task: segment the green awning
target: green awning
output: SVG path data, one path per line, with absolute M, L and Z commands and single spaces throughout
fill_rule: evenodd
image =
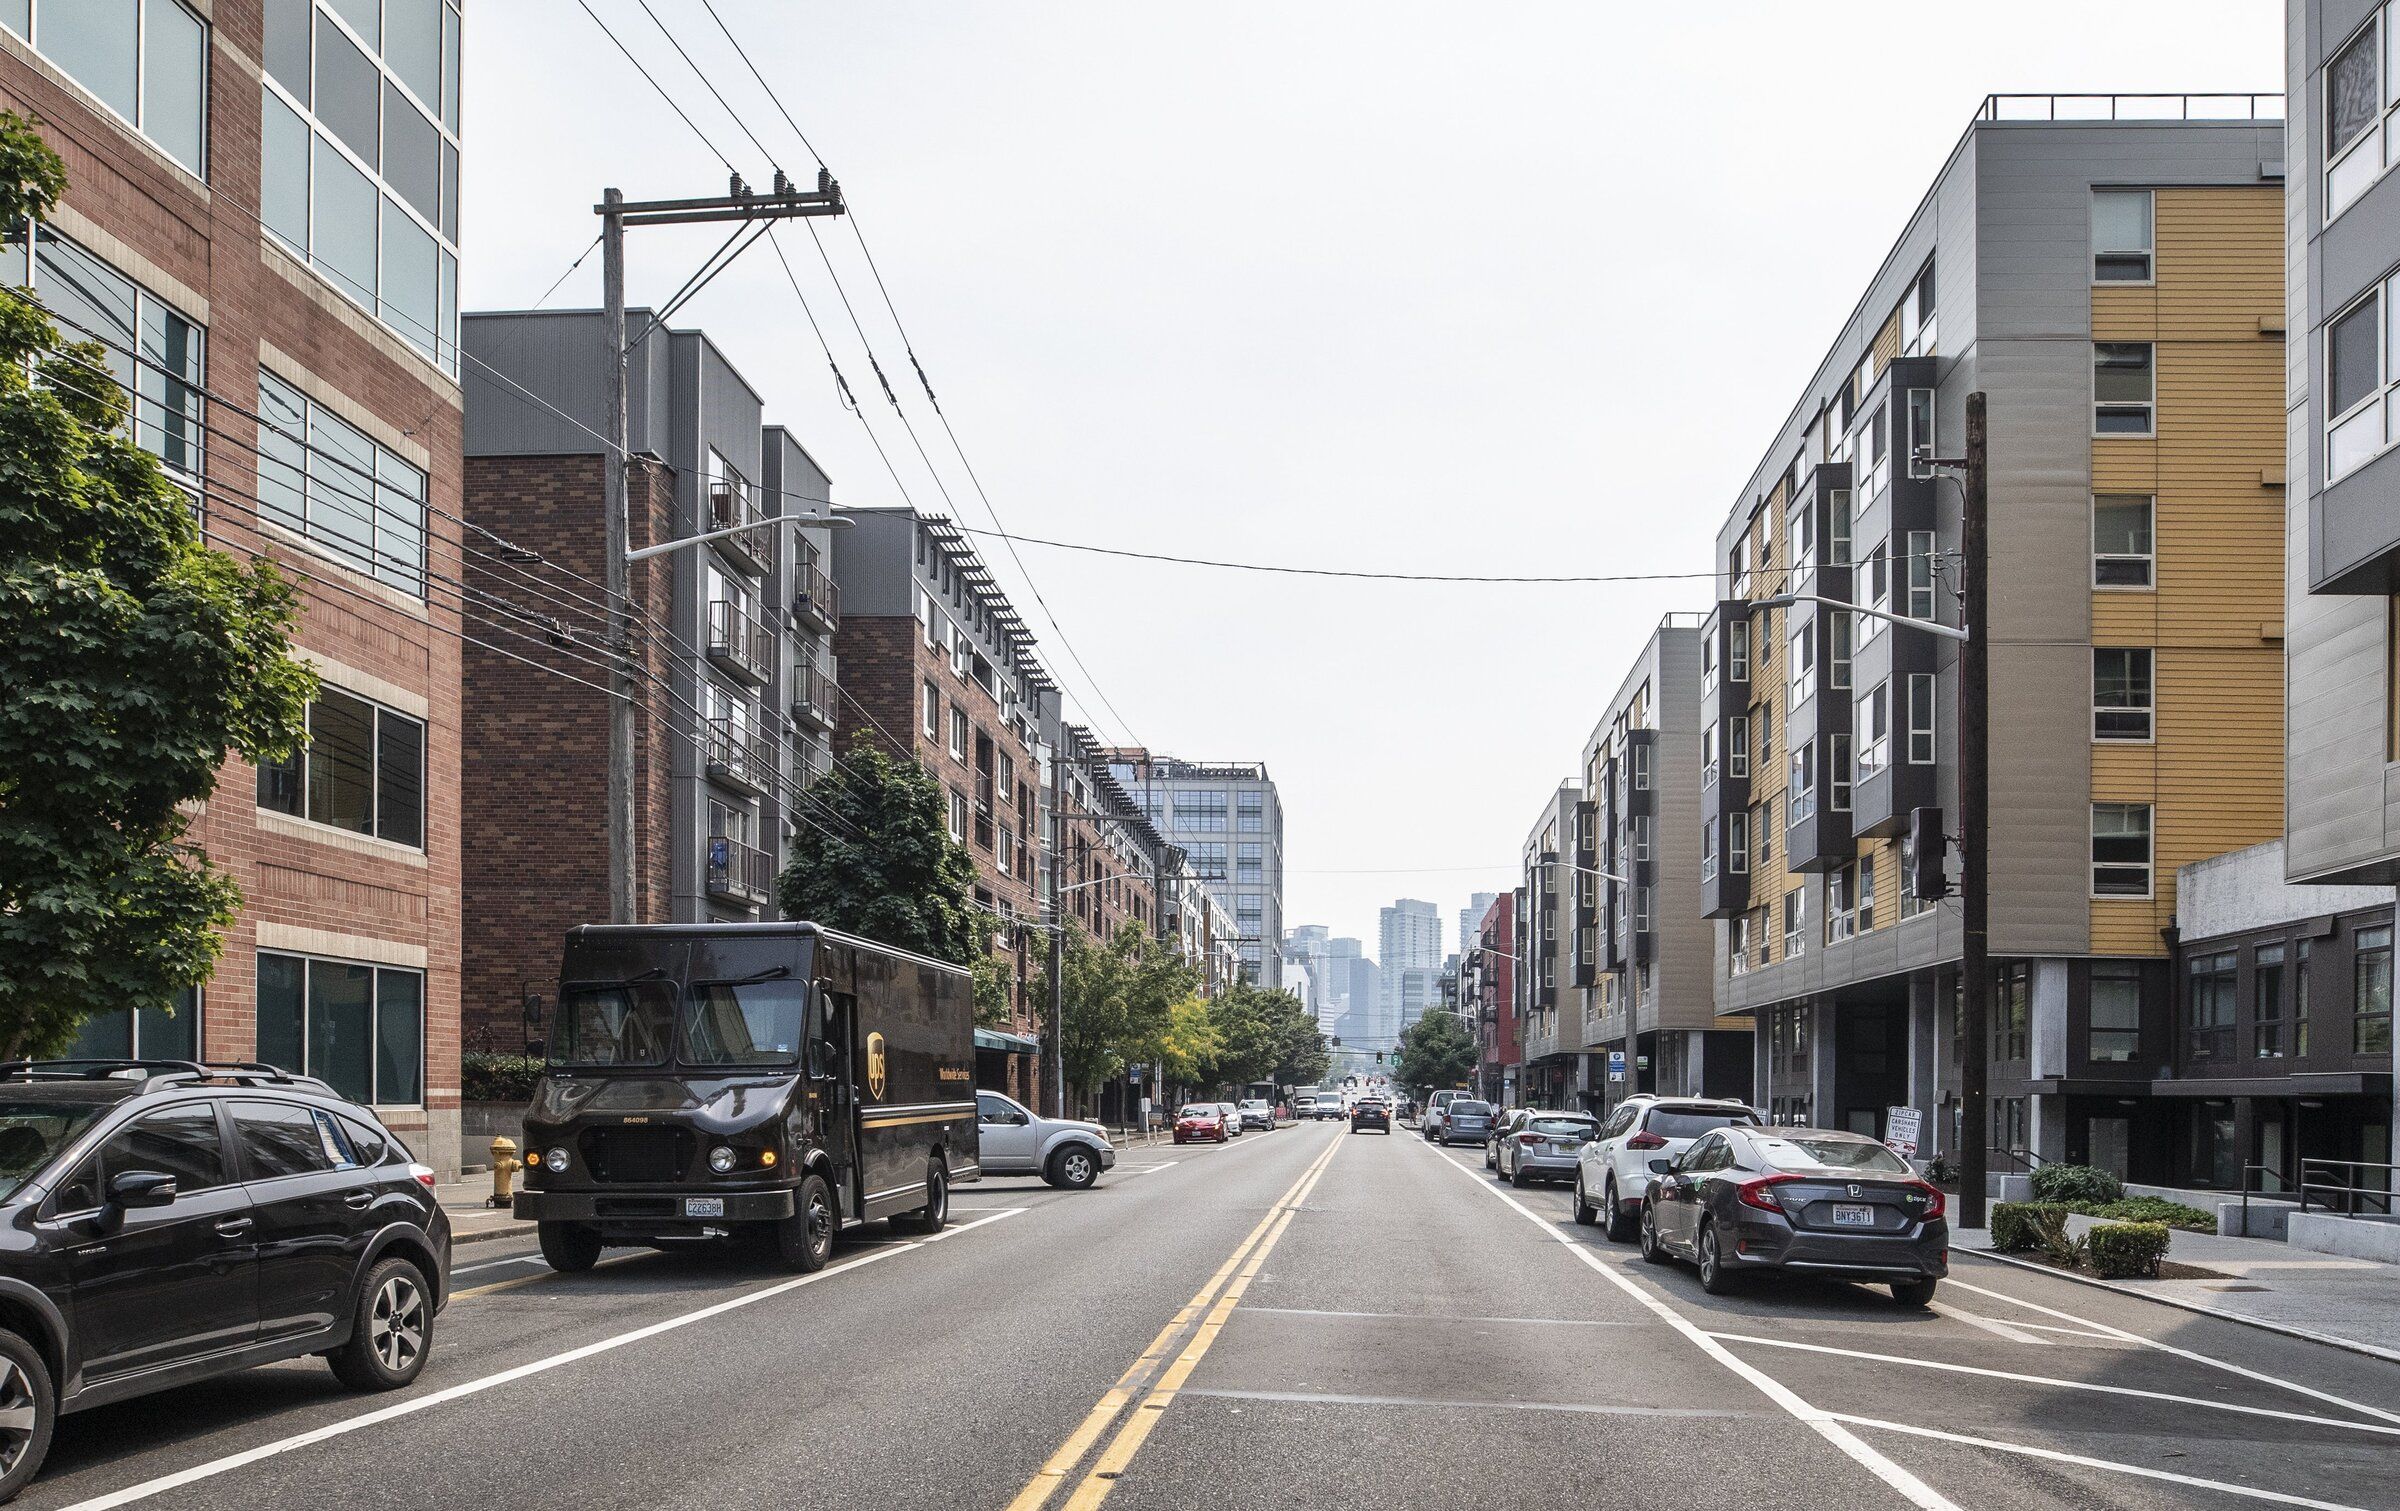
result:
M 973 1031 L 975 1049 L 1027 1055 L 1039 1054 L 1039 1040 L 1032 1036 L 1008 1033 L 976 1027 Z

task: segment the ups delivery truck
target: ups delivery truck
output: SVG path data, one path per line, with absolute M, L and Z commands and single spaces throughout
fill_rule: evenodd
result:
M 569 932 L 555 1013 L 547 1031 L 545 1072 L 525 1116 L 525 1187 L 515 1197 L 516 1216 L 537 1221 L 542 1255 L 558 1271 L 589 1270 L 608 1244 L 650 1246 L 752 1235 L 802 1272 L 823 1267 L 840 1228 L 887 1216 L 928 1233 L 946 1223 L 951 1184 L 980 1178 L 970 973 L 961 968 L 799 921 L 754 924 L 587 926 Z

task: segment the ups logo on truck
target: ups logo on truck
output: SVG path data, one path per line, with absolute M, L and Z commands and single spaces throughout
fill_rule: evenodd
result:
M 866 1066 L 867 1084 L 870 1096 L 879 1101 L 883 1099 L 887 1083 L 887 1056 L 884 1036 L 879 1033 L 870 1033 L 866 1042 Z

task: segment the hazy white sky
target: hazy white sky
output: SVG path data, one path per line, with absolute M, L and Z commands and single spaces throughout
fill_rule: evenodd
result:
M 1715 524 L 1985 92 L 2280 89 L 2278 0 L 1811 4 L 1030 3 L 1026 0 L 714 0 L 843 184 L 966 452 L 1010 530 L 1151 551 L 1388 571 L 1706 573 Z M 1508 886 L 1519 843 L 1660 615 L 1706 605 L 1705 582 L 1542 588 L 1345 583 L 1136 563 L 1023 546 L 1024 563 L 1113 706 L 1096 703 L 996 540 L 980 542 L 1088 723 L 1181 756 L 1266 761 L 1286 804 L 1287 923 L 1322 922 L 1374 944 L 1377 908 L 1399 894 L 1436 900 L 1449 928 L 1470 891 Z M 465 308 L 529 305 L 591 241 L 602 186 L 643 198 L 720 192 L 725 171 L 570 0 L 483 0 L 468 12 Z M 834 388 L 781 269 L 761 245 L 687 309 L 830 470 L 842 503 L 898 502 L 899 491 Z M 877 390 L 807 236 L 785 237 L 803 285 L 915 503 L 990 525 L 912 385 L 901 389 L 955 502 L 947 505 Z M 696 0 L 649 2 L 796 179 L 815 169 Z M 754 184 L 771 170 L 632 0 L 590 1 Z M 636 232 L 629 260 L 632 299 L 664 300 L 719 239 L 701 228 Z M 826 241 L 895 386 L 908 366 L 847 229 Z M 597 303 L 595 254 L 550 305 Z

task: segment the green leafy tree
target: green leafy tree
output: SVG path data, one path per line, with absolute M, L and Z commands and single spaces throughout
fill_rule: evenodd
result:
M 1283 1085 L 1315 1084 L 1331 1065 L 1319 1026 L 1293 994 L 1242 981 L 1230 986 L 1208 1005 L 1221 1046 L 1214 1072 L 1216 1078 L 1233 1086 L 1268 1080 Z
M 933 775 L 861 738 L 846 758 L 808 791 L 821 817 L 795 840 L 778 888 L 783 913 L 970 968 L 988 954 L 989 921 L 979 919 L 972 900 L 975 872 L 967 850 L 948 834 L 942 786 Z M 977 1001 L 980 1016 L 993 989 L 1005 993 L 1005 979 L 994 969 L 978 974 Z
M 1156 1055 L 1168 1083 L 1184 1085 L 1197 1084 L 1207 1076 L 1221 1052 L 1221 1044 L 1206 1001 L 1194 994 L 1177 1001 L 1170 1009 L 1168 1021 Z
M 1085 1095 L 1132 1064 L 1164 1059 L 1173 1035 L 1176 1007 L 1195 993 L 1199 976 L 1172 947 L 1130 924 L 1104 943 L 1095 943 L 1071 931 L 1063 941 L 1061 1056 L 1067 1083 Z
M 299 600 L 270 562 L 248 562 L 204 545 L 188 499 L 128 434 L 129 398 L 105 373 L 108 355 L 95 344 L 62 347 L 57 330 L 24 293 L 0 291 L 0 1019 L 0 1058 L 58 1053 L 90 1014 L 132 1006 L 170 1007 L 178 993 L 209 978 L 240 900 L 239 887 L 187 839 L 191 805 L 210 796 L 228 752 L 255 762 L 288 756 L 302 739 L 315 677 L 289 653 Z M 24 119 L 0 113 L 0 225 L 43 218 L 65 189 L 63 164 Z
M 1454 1013 L 1431 1009 L 1402 1032 L 1391 1072 L 1399 1083 L 1421 1097 L 1433 1090 L 1467 1085 L 1478 1061 L 1478 1047 Z

